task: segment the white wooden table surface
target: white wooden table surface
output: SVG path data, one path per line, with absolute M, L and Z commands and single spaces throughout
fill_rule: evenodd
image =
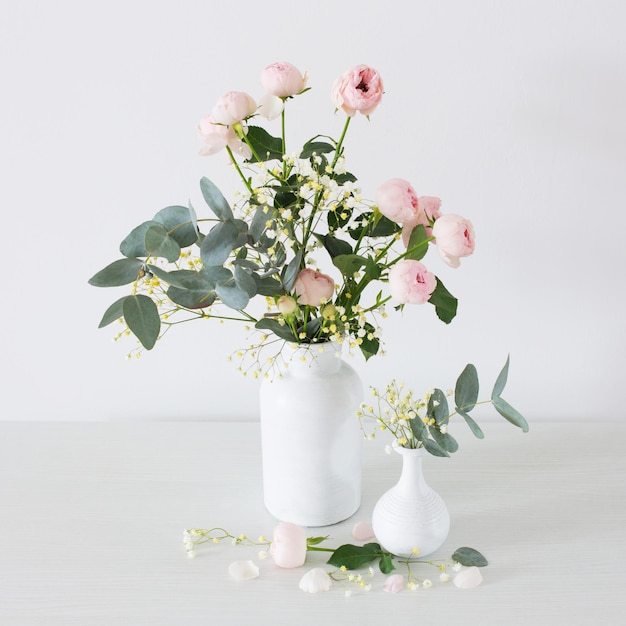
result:
M 210 625 L 409 624 L 530 625 L 626 624 L 626 426 L 592 421 L 586 424 L 532 424 L 528 435 L 505 423 L 485 424 L 486 439 L 480 442 L 459 427 L 454 433 L 462 447 L 452 459 L 429 458 L 424 462 L 427 481 L 442 495 L 451 513 L 452 527 L 448 540 L 436 556 L 446 556 L 463 544 L 478 548 L 489 560 L 481 587 L 466 591 L 438 582 L 435 570 L 416 572 L 434 579 L 433 588 L 389 594 L 382 591 L 383 575 L 375 575 L 370 592 L 355 591 L 346 598 L 346 586 L 337 584 L 327 593 L 309 595 L 298 590 L 298 581 L 307 568 L 325 563 L 325 553 L 311 554 L 304 569 L 277 569 L 270 559 L 260 561 L 261 577 L 240 583 L 230 579 L 226 567 L 236 559 L 257 559 L 257 549 L 225 544 L 204 546 L 196 559 L 188 559 L 181 542 L 183 528 L 223 526 L 235 533 L 270 535 L 275 522 L 262 506 L 258 423 L 64 423 L 0 422 L 0 625 L 5 626 L 37 625 L 176 626 Z M 311 534 L 330 534 L 329 547 L 350 542 L 353 523 L 369 519 L 375 500 L 396 481 L 401 463 L 398 455 L 387 456 L 378 442 L 365 442 L 364 503 L 352 520 Z

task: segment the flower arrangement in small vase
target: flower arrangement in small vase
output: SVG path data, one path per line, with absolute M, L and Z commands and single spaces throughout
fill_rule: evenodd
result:
M 457 415 L 462 418 L 476 437 L 481 439 L 485 436 L 477 422 L 470 416 L 470 412 L 479 404 L 492 404 L 498 413 L 526 433 L 529 427 L 526 419 L 501 396 L 508 378 L 509 362 L 508 357 L 495 382 L 490 399 L 478 402 L 479 382 L 476 366 L 468 364 L 456 381 L 455 389 L 446 394 L 440 389 L 435 389 L 423 398 L 416 398 L 411 390 L 405 391 L 403 384 L 393 381 L 388 384 L 384 392 L 372 389 L 375 400 L 371 405 L 363 404 L 357 413 L 366 437 L 374 439 L 375 431 L 367 428 L 367 422 L 373 423 L 379 428 L 392 434 L 393 438 L 391 449 L 402 455 L 402 471 L 399 481 L 379 499 L 373 510 L 372 521 L 374 532 L 381 545 L 392 554 L 408 557 L 417 549 L 424 556 L 436 551 L 447 538 L 450 526 L 450 516 L 444 501 L 425 481 L 422 470 L 422 457 L 427 453 L 441 457 L 448 457 L 459 449 L 458 443 L 449 432 L 449 421 Z M 450 412 L 448 397 L 453 397 L 455 410 Z

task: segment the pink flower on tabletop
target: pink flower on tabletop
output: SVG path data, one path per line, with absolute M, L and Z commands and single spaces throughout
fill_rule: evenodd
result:
M 479 586 L 483 580 L 480 570 L 476 566 L 472 566 L 463 569 L 454 577 L 453 582 L 456 587 L 463 589 L 470 589 Z
M 391 295 L 398 301 L 403 304 L 422 304 L 428 301 L 436 286 L 436 278 L 420 261 L 403 259 L 394 264 L 389 273 L 389 285 Z
M 311 269 L 303 269 L 298 275 L 294 284 L 294 290 L 297 296 L 297 300 L 299 304 L 317 306 L 331 299 L 334 293 L 334 281 L 331 277 Z
M 383 586 L 383 590 L 390 593 L 397 593 L 404 588 L 404 580 L 403 576 L 399 574 L 395 574 L 387 577 L 385 581 Z
M 373 528 L 371 523 L 367 522 L 358 522 L 353 526 L 352 533 L 352 537 L 358 541 L 366 541 L 374 537 L 374 533 Z
M 380 185 L 376 193 L 376 202 L 379 210 L 384 216 L 393 221 L 399 223 L 404 223 L 413 222 L 420 218 L 420 210 L 418 197 L 414 189 L 408 181 L 400 178 L 395 178 L 387 181 Z
M 299 584 L 299 588 L 303 591 L 309 593 L 315 593 L 327 591 L 329 590 L 332 584 L 331 578 L 323 568 L 319 567 L 310 570 L 302 577 Z
M 229 91 L 218 100 L 211 112 L 215 124 L 222 124 L 227 126 L 231 126 L 244 120 L 256 112 L 257 104 L 251 96 L 244 92 Z
M 460 267 L 460 258 L 469 256 L 474 252 L 475 244 L 475 236 L 472 224 L 469 220 L 457 215 L 449 214 L 439 217 L 435 222 L 432 233 L 435 238 L 435 242 L 441 256 L 448 265 L 454 268 Z
M 198 126 L 198 132 L 200 137 L 204 144 L 199 153 L 204 156 L 216 154 L 228 145 L 234 153 L 238 154 L 247 159 L 251 157 L 251 151 L 248 145 L 240 139 L 232 128 L 215 123 L 213 117 L 210 113 L 209 115 L 201 119 Z
M 421 224 L 425 227 L 426 235 L 432 237 L 432 229 L 430 226 L 431 223 L 440 217 L 441 200 L 436 197 L 423 196 L 418 198 L 418 205 L 419 209 L 418 214 L 414 219 L 404 223 L 402 233 L 402 240 L 406 248 L 412 232 L 417 225 Z
M 307 540 L 306 531 L 301 527 L 291 523 L 283 522 L 276 526 L 273 533 L 273 538 L 269 550 L 270 555 L 277 566 L 284 568 L 294 568 L 303 565 L 306 559 L 307 547 Z
M 376 70 L 366 65 L 358 65 L 337 78 L 332 87 L 332 98 L 337 108 L 342 110 L 351 118 L 358 112 L 366 116 L 371 114 L 379 105 L 384 92 L 382 79 Z
M 306 74 L 303 76 L 297 68 L 288 62 L 277 62 L 265 68 L 261 75 L 261 82 L 262 86 L 267 93 L 280 98 L 284 98 L 298 94 L 305 88 L 307 80 Z

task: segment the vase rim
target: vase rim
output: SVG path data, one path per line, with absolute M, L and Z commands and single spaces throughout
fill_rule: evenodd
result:
M 392 444 L 392 449 L 397 453 L 401 455 L 412 456 L 424 456 L 425 452 L 425 448 L 423 446 L 418 448 L 407 448 L 402 446 L 398 444 L 396 439 Z

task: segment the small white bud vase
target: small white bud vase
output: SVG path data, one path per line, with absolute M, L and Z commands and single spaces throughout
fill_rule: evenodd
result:
M 350 517 L 360 507 L 361 491 L 361 470 L 363 437 L 355 415 L 363 396 L 361 381 L 355 370 L 340 358 L 340 347 L 333 342 L 296 347 L 283 377 L 262 381 L 260 393 L 261 435 L 264 499 L 267 510 L 279 520 L 305 526 L 324 526 L 337 523 Z
M 402 471 L 398 483 L 383 495 L 375 506 L 372 517 L 372 525 L 377 540 L 385 550 L 397 556 L 406 557 L 413 555 L 416 548 L 421 556 L 425 556 L 434 552 L 440 547 L 448 536 L 450 525 L 449 512 L 441 497 L 425 482 L 422 469 L 422 457 L 427 453 L 423 448 L 409 449 L 394 444 L 393 449 L 402 456 Z

